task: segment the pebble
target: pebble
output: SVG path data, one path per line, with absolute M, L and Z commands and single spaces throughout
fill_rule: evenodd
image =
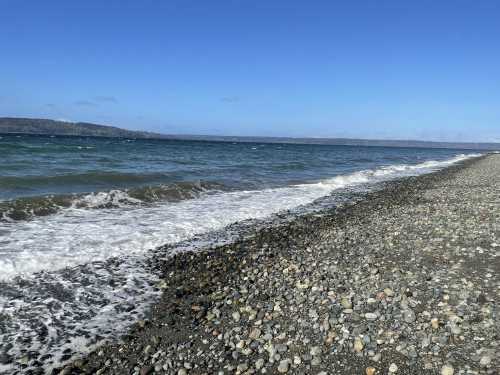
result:
M 258 371 L 259 370 L 263 368 L 265 363 L 264 359 L 260 358 L 255 362 L 255 367 Z
M 431 321 L 431 325 L 433 329 L 438 329 L 439 327 L 439 320 L 437 318 L 433 318 Z
M 360 352 L 363 350 L 364 346 L 363 342 L 360 337 L 356 337 L 354 343 L 354 350 L 359 353 Z
M 385 295 L 389 297 L 393 297 L 394 295 L 394 294 L 393 290 L 389 288 L 385 288 L 383 291 Z
M 490 365 L 491 361 L 491 357 L 487 356 L 482 356 L 480 360 L 480 366 L 482 367 L 486 367 Z
M 454 373 L 454 368 L 450 365 L 444 365 L 441 369 L 441 375 L 453 375 Z
M 28 356 L 24 356 L 20 358 L 19 362 L 23 365 L 27 365 L 29 362 L 29 358 Z
M 235 322 L 239 322 L 240 318 L 240 313 L 237 311 L 236 311 L 232 313 L 232 317 Z
M 398 367 L 395 363 L 391 363 L 391 365 L 389 367 L 389 372 L 392 373 L 396 373 L 398 371 Z
M 278 369 L 277 369 L 279 373 L 287 373 L 289 369 L 290 365 L 290 362 L 287 358 L 286 360 L 282 360 L 279 364 Z
M 345 309 L 350 309 L 352 308 L 352 304 L 350 299 L 343 297 L 341 300 L 341 304 L 344 308 Z
M 313 356 L 317 356 L 321 355 L 322 351 L 320 347 L 319 346 L 315 346 L 310 349 L 310 354 Z
M 248 364 L 246 363 L 242 363 L 237 366 L 237 373 L 242 373 L 246 371 L 247 369 L 248 371 Z
M 371 320 L 376 320 L 378 318 L 377 314 L 373 313 L 366 313 L 365 316 L 366 319 Z
M 322 362 L 322 358 L 319 356 L 317 356 L 312 359 L 311 364 L 313 366 L 319 366 Z
M 368 375 L 374 375 L 376 373 L 376 369 L 373 367 L 367 367 L 365 370 L 365 374 Z
M 415 313 L 410 309 L 403 311 L 403 318 L 405 322 L 409 323 L 413 323 L 416 319 Z
M 259 328 L 255 328 L 250 332 L 249 337 L 250 338 L 254 340 L 258 339 L 259 338 L 261 334 L 261 330 Z

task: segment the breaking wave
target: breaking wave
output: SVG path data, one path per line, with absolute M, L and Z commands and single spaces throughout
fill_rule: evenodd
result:
M 40 197 L 30 197 L 7 201 L 0 201 L 0 221 L 18 221 L 31 219 L 35 217 L 51 215 L 65 209 L 107 209 L 150 204 L 156 202 L 177 202 L 183 200 L 197 198 L 204 194 L 209 194 L 231 190 L 226 186 L 220 183 L 196 181 L 197 182 L 183 182 L 150 186 L 124 190 L 112 190 L 105 192 L 98 192 L 86 194 L 58 195 L 52 195 Z

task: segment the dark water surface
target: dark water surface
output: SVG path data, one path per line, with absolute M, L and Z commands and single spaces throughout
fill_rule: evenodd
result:
M 13 136 L 3 135 L 0 141 L 0 200 L 7 200 L 21 197 L 106 191 L 184 182 L 195 184 L 200 182 L 220 184 L 229 188 L 263 189 L 267 187 L 279 187 L 297 183 L 312 182 L 342 174 L 396 164 L 416 164 L 430 160 L 443 160 L 469 151 L 465 150 L 367 147 L 315 145 L 267 144 L 165 140 L 149 140 L 117 139 L 86 137 Z

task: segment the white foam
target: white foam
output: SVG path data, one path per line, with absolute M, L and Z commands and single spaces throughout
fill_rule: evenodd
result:
M 110 205 L 114 207 L 126 204 L 131 205 L 144 203 L 140 200 L 132 197 L 128 195 L 127 191 L 117 190 L 112 190 L 108 192 L 98 192 L 85 195 L 78 199 L 73 202 L 73 208 L 76 208 L 80 206 L 84 206 L 86 208 L 96 208 L 105 206 Z
M 125 256 L 118 262 L 103 263 L 95 262 L 64 272 L 45 272 L 37 278 L 12 281 L 7 290 L 16 291 L 5 296 L 0 295 L 0 312 L 8 317 L 0 335 L 0 342 L 14 344 L 5 354 L 14 359 L 10 364 L 0 365 L 0 374 L 10 374 L 19 368 L 21 358 L 29 353 L 29 366 L 23 370 L 34 369 L 40 366 L 40 358 L 50 355 L 41 361 L 45 373 L 51 373 L 52 368 L 67 362 L 68 351 L 73 355 L 80 355 L 89 352 L 97 345 L 124 332 L 132 322 L 142 319 L 148 306 L 158 298 L 160 291 L 153 286 L 157 278 L 141 257 Z
M 458 155 L 458 157 L 443 161 L 429 161 L 416 165 L 396 165 L 339 176 L 314 184 L 302 184 L 284 188 L 268 189 L 257 191 L 242 191 L 216 194 L 174 203 L 162 203 L 145 207 L 141 206 L 94 210 L 72 208 L 63 210 L 58 214 L 45 217 L 38 217 L 29 221 L 0 223 L 0 279 L 8 279 L 20 275 L 27 275 L 44 270 L 53 270 L 117 256 L 135 253 L 141 253 L 164 244 L 185 240 L 195 235 L 219 229 L 234 222 L 249 219 L 259 219 L 280 211 L 307 204 L 337 189 L 396 177 L 428 172 L 480 154 Z M 110 199 L 117 202 L 121 199 L 132 199 L 117 190 L 116 194 L 97 193 L 86 197 L 94 206 L 107 203 Z

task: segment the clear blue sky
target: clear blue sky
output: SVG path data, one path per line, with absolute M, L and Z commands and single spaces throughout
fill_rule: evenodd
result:
M 79 1 L 0 0 L 0 116 L 39 117 L 110 124 L 132 129 L 143 129 L 170 133 L 334 137 L 393 138 L 462 141 L 500 141 L 500 0 L 340 1 L 206 0 L 126 1 L 91 0 Z

